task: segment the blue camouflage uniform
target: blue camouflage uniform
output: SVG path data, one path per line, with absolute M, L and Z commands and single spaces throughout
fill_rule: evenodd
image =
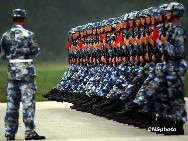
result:
M 34 117 L 35 113 L 35 96 L 37 89 L 37 87 L 35 79 L 36 75 L 35 68 L 33 62 L 31 58 L 36 57 L 40 54 L 40 49 L 37 43 L 37 41 L 33 32 L 27 30 L 20 25 L 14 24 L 11 29 L 4 33 L 1 40 L 0 53 L 2 59 L 7 59 L 11 62 L 8 65 L 8 74 L 7 97 L 7 107 L 6 111 L 5 120 L 6 135 L 14 135 L 17 133 L 19 122 L 19 113 L 20 101 L 22 101 L 23 107 L 23 121 L 25 124 L 25 136 L 30 137 L 35 136 L 36 132 L 35 131 Z M 26 14 L 25 10 L 17 9 L 13 11 L 13 17 L 24 17 Z
M 150 103 L 154 103 L 154 99 L 151 99 L 151 94 L 149 92 L 151 88 L 149 84 L 154 80 L 155 76 L 155 67 L 156 67 L 155 63 L 150 61 L 145 64 L 144 68 L 145 74 L 147 73 L 148 75 L 142 85 L 140 89 L 137 94 L 135 100 L 133 101 L 141 106 L 141 111 L 146 112 L 150 112 L 148 111 L 149 105 L 154 105 Z M 145 46 L 146 49 L 150 56 L 153 52 L 154 54 L 153 49 L 155 47 L 151 46 L 147 46 L 149 45 Z M 148 32 L 151 34 L 153 30 L 153 27 L 148 27 L 147 31 L 148 29 L 149 30 Z M 144 104 L 147 103 L 146 105 Z M 149 51 L 150 49 L 150 53 Z M 151 100 L 148 100 L 149 99 Z
M 177 22 L 179 23 L 172 24 L 171 30 L 171 34 L 169 36 L 168 40 L 165 45 L 165 50 L 167 51 L 165 63 L 161 71 L 165 74 L 165 78 L 167 86 L 167 93 L 166 98 L 167 96 L 169 101 L 169 105 L 165 105 L 164 110 L 163 116 L 168 119 L 171 120 L 177 120 L 181 121 L 185 123 L 187 120 L 187 116 L 185 108 L 184 93 L 184 76 L 186 71 L 187 65 L 184 59 L 183 60 L 184 50 L 184 43 L 186 38 L 185 35 L 184 31 L 181 26 L 181 22 Z M 178 58 L 179 59 L 170 59 L 174 57 Z M 156 42 L 160 45 L 161 43 L 160 41 Z

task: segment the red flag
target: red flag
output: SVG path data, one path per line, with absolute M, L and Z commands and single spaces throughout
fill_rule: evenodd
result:
M 80 49 L 81 49 L 83 44 L 82 45 L 82 40 L 80 38 L 79 43 L 80 44 L 78 44 Z
M 67 44 L 67 48 L 71 47 L 71 43 L 68 39 L 66 46 Z
M 157 41 L 156 40 L 158 37 L 158 32 L 156 27 L 155 25 L 152 33 L 152 37 L 153 41 Z
M 120 43 L 121 41 L 122 43 L 122 33 L 121 33 L 117 36 L 116 40 L 116 44 Z
M 102 43 L 103 42 L 105 37 L 103 36 L 105 35 L 100 34 L 100 42 Z

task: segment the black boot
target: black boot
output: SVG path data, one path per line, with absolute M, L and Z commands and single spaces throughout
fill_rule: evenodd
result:
M 171 126 L 166 127 L 171 130 L 169 131 L 164 131 L 163 134 L 166 135 L 184 135 L 184 133 L 183 122 L 181 121 L 176 121 L 174 125 L 172 123 Z
M 140 123 L 139 123 L 143 118 L 143 113 L 141 112 L 139 112 L 137 118 L 136 118 L 134 123 L 134 127 L 139 127 Z
M 53 94 L 57 92 L 58 90 L 54 88 L 55 89 L 53 89 L 45 94 L 41 95 L 45 98 L 48 98 L 48 96 Z
M 128 116 L 124 117 L 118 117 L 117 114 L 115 118 L 112 119 L 115 121 L 119 122 L 120 123 L 127 124 L 127 120 L 131 117 Z
M 134 103 L 133 102 L 130 106 L 130 108 L 122 112 L 117 112 L 117 116 L 121 117 L 133 114 L 134 113 L 138 112 L 138 111 L 140 107 L 138 104 Z
M 70 92 L 66 94 L 65 94 L 62 99 L 62 101 L 68 102 L 70 98 L 73 94 Z
M 80 102 L 89 98 L 87 95 L 83 94 L 81 96 L 76 99 L 73 99 L 73 102 L 71 103 L 76 104 L 80 104 Z
M 80 105 L 81 102 L 86 100 L 90 98 L 90 97 L 84 94 L 84 95 L 74 101 L 74 103 L 79 103 Z
M 41 136 L 36 133 L 34 136 L 30 137 L 25 137 L 25 140 L 44 140 L 45 138 L 45 136 Z
M 54 99 L 57 95 L 59 92 L 60 91 L 55 91 L 55 92 L 49 95 L 48 96 L 48 100 L 50 100 Z M 55 99 L 55 100 L 56 100 L 57 99 Z
M 76 94 L 76 96 L 70 98 L 69 101 L 71 103 L 76 103 L 74 102 L 78 100 L 76 99 L 79 99 L 83 96 L 85 95 L 80 94 Z
M 118 100 L 116 101 L 112 104 L 107 107 L 103 108 L 104 111 L 111 111 L 119 109 L 119 106 L 120 108 L 123 104 L 124 103 L 120 100 Z
M 96 112 L 94 113 L 98 116 L 102 116 L 103 112 L 103 110 L 101 109 L 95 109 Z
M 122 110 L 122 108 L 123 102 L 120 100 L 116 100 L 116 102 L 115 100 L 113 104 L 112 102 L 112 104 L 108 106 L 103 108 L 104 113 L 104 117 L 106 117 L 108 119 L 116 119 L 117 115 L 116 117 L 116 113 Z
M 131 125 L 135 125 L 133 124 L 137 121 L 140 114 L 140 112 L 136 111 L 135 112 L 130 114 L 129 117 L 128 119 L 127 117 L 126 124 Z M 125 121 L 124 122 L 125 124 Z
M 129 116 L 123 117 L 123 122 L 121 123 L 125 124 L 129 124 L 130 126 L 131 121 L 132 123 L 133 117 L 131 115 L 127 115 Z
M 82 105 L 92 102 L 91 101 L 95 98 L 92 94 L 91 96 L 82 101 L 80 101 L 77 103 L 77 107 L 76 110 L 79 111 L 83 111 L 83 112 L 87 110 L 88 106 L 87 108 Z
M 83 101 L 79 101 L 80 104 L 84 104 L 89 102 L 93 100 L 94 96 L 92 94 L 91 96 L 87 98 L 82 100 Z
M 102 97 L 101 101 L 93 105 L 92 107 L 94 107 L 103 103 L 107 100 L 106 97 Z
M 139 127 L 146 123 L 148 119 L 147 115 L 143 113 L 141 113 L 139 121 L 135 122 L 134 125 L 135 127 Z
M 8 140 L 15 140 L 15 135 L 5 135 L 5 136 L 7 139 Z
M 58 99 L 66 94 L 63 93 L 65 92 L 58 91 L 56 92 L 55 92 L 52 94 L 48 96 L 48 100 L 57 101 L 59 102 Z
M 115 114 L 119 117 L 126 117 L 127 115 L 126 111 L 120 111 L 122 112 L 118 112 Z
M 59 102 L 63 102 L 63 97 L 65 96 L 60 96 L 56 98 L 56 101 Z
M 84 104 L 81 105 L 85 107 L 90 106 L 98 102 L 99 100 L 100 102 L 100 97 L 96 96 L 98 97 L 95 97 L 90 101 Z
M 82 105 L 81 108 L 82 106 L 82 111 L 87 112 L 91 112 L 92 108 L 92 105 L 100 101 L 101 98 L 97 96 L 98 97 L 95 97 L 90 101 L 84 104 L 82 104 Z
M 103 108 L 108 106 L 113 103 L 114 103 L 114 101 L 110 99 L 107 99 L 105 102 L 98 105 L 93 106 L 93 108 L 98 109 L 103 109 Z
M 173 124 L 171 122 L 166 119 L 162 117 L 158 117 L 156 122 L 155 127 L 162 129 L 166 128 L 166 127 L 170 125 L 168 124 Z M 165 132 L 162 130 L 160 131 L 156 131 L 156 134 L 162 134 Z
M 91 95 L 90 97 L 84 94 L 84 95 L 80 97 L 77 101 L 74 102 L 73 106 L 70 106 L 71 109 L 77 109 L 75 110 L 79 111 L 83 108 L 81 107 L 83 102 L 84 105 L 84 102 L 87 102 L 93 99 L 93 98 Z
M 113 119 L 111 120 L 116 119 L 117 115 L 116 117 L 116 111 L 113 111 L 109 113 L 105 116 L 107 119 Z
M 58 92 L 53 95 L 48 97 L 48 100 L 54 101 L 58 101 L 56 100 L 62 95 L 60 94 L 62 93 Z
M 155 122 L 156 121 L 156 117 L 151 115 L 149 115 L 147 116 L 147 120 L 144 124 L 144 122 L 138 127 L 141 129 L 148 129 L 149 127 L 153 127 L 152 126 Z

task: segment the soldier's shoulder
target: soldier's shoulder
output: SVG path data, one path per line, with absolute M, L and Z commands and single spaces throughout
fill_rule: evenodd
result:
M 27 29 L 23 28 L 23 32 L 27 33 L 29 36 L 34 36 L 34 33 L 31 31 Z
M 163 23 L 159 23 L 156 27 L 158 29 L 162 27 L 163 25 Z
M 183 30 L 182 26 L 177 26 L 175 27 L 174 28 L 174 32 L 179 35 L 184 35 L 185 33 L 184 28 Z
M 3 38 L 9 35 L 11 30 L 10 28 L 9 30 L 8 30 L 2 34 L 2 38 Z

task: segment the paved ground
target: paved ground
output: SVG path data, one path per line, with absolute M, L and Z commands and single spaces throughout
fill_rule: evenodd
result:
M 188 123 L 184 124 L 185 135 L 181 136 L 166 136 L 148 132 L 144 129 L 139 129 L 132 126 L 125 125 L 114 121 L 105 119 L 106 118 L 96 116 L 88 113 L 75 111 L 69 108 L 71 104 L 67 103 L 49 102 L 37 102 L 37 108 L 35 121 L 37 128 L 37 132 L 42 135 L 45 135 L 48 141 L 152 141 L 165 141 L 169 139 L 171 141 L 188 141 Z M 0 141 L 7 140 L 4 136 L 4 118 L 6 106 L 6 103 L 0 103 Z M 20 111 L 20 123 L 19 130 L 16 136 L 16 140 L 24 140 L 24 126 L 22 120 L 22 114 Z M 188 112 L 188 105 L 185 106 Z M 188 101 L 188 99 L 185 100 Z

